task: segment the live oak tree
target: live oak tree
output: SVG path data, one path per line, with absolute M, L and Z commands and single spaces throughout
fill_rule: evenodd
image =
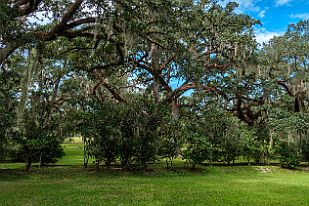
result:
M 253 39 L 252 26 L 258 22 L 250 17 L 233 13 L 234 8 L 238 5 L 231 3 L 224 8 L 215 3 L 209 2 L 206 4 L 192 4 L 176 5 L 174 9 L 178 12 L 176 18 L 181 23 L 174 23 L 173 16 L 168 16 L 172 19 L 173 25 L 169 25 L 169 29 L 159 24 L 153 23 L 153 28 L 148 25 L 148 29 L 158 36 L 166 34 L 171 27 L 176 29 L 173 31 L 172 41 L 163 38 L 160 43 L 148 39 L 145 44 L 137 43 L 136 51 L 132 53 L 129 60 L 133 73 L 134 82 L 145 85 L 153 93 L 154 101 L 165 101 L 171 104 L 171 108 L 174 116 L 178 116 L 179 105 L 179 99 L 187 90 L 195 90 L 199 93 L 213 93 L 221 95 L 224 93 L 226 77 L 234 72 L 238 66 L 244 67 L 246 66 L 240 65 L 242 60 L 250 58 L 252 52 L 250 51 L 255 48 L 255 43 Z
M 279 134 L 278 139 L 284 142 L 281 144 L 285 149 L 278 150 L 286 155 L 288 154 L 291 156 L 285 158 L 286 161 L 291 160 L 291 166 L 293 161 L 299 159 L 301 155 L 304 160 L 308 161 L 308 131 L 306 121 L 308 117 L 308 57 L 309 39 L 308 20 L 303 20 L 296 24 L 292 24 L 288 26 L 287 32 L 283 35 L 272 39 L 269 44 L 265 45 L 262 57 L 264 58 L 264 67 L 269 78 L 273 80 L 275 84 L 277 84 L 280 89 L 273 97 L 273 102 L 276 106 L 276 109 L 274 123 Z M 294 153 L 284 151 L 286 150 L 294 151 Z
M 263 56 L 267 62 L 267 70 L 269 77 L 275 80 L 277 84 L 281 86 L 285 93 L 294 98 L 294 102 L 293 109 L 294 112 L 308 112 L 308 84 L 308 66 L 309 38 L 309 24 L 308 20 L 304 20 L 299 22 L 296 24 L 289 25 L 288 30 L 284 35 L 275 38 L 271 40 L 269 44 L 264 47 L 265 55 Z
M 298 137 L 298 152 L 308 159 L 307 116 L 308 109 L 308 21 L 302 21 L 295 25 L 290 25 L 287 32 L 283 35 L 272 39 L 269 44 L 257 47 L 252 28 L 260 22 L 249 16 L 235 13 L 236 3 L 228 3 L 225 7 L 216 1 L 141 0 L 63 0 L 59 1 L 21 0 L 5 0 L 0 2 L 0 52 L 1 130 L 1 160 L 5 158 L 9 152 L 3 149 L 15 144 L 17 138 L 25 158 L 30 169 L 31 163 L 38 161 L 42 164 L 52 163 L 63 154 L 60 146 L 63 136 L 83 134 L 85 146 L 85 166 L 92 155 L 97 161 L 97 167 L 103 160 L 108 166 L 119 158 L 125 168 L 130 168 L 133 162 L 145 167 L 159 155 L 170 158 L 169 164 L 180 153 L 184 143 L 191 146 L 185 155 L 195 163 L 205 160 L 233 162 L 241 153 L 266 163 L 273 151 L 286 134 L 280 133 L 278 128 L 284 128 Z M 52 158 L 46 159 L 48 148 L 54 148 L 58 154 Z M 185 120 L 191 118 L 197 123 L 191 127 Z M 293 128 L 286 125 L 284 121 L 296 123 Z M 228 136 L 222 131 L 226 129 L 232 134 Z M 247 128 L 231 130 L 232 126 Z M 246 123 L 246 127 L 231 115 Z M 199 127 L 199 132 L 191 130 Z M 29 129 L 32 124 L 34 129 Z

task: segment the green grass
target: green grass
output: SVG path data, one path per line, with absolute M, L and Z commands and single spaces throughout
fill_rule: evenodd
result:
M 217 166 L 201 167 L 197 170 L 183 169 L 179 168 L 175 171 L 168 171 L 163 169 L 164 165 L 152 166 L 153 170 L 145 172 L 125 172 L 114 169 L 103 169 L 98 173 L 92 168 L 85 170 L 81 167 L 82 163 L 82 146 L 78 143 L 64 145 L 66 155 L 55 167 L 45 168 L 35 167 L 31 174 L 26 174 L 20 169 L 0 170 L 0 205 L 6 206 L 17 205 L 109 205 L 159 205 L 235 205 L 239 206 L 264 205 L 274 205 L 309 206 L 309 173 L 304 171 L 298 171 L 284 170 L 277 167 L 267 167 L 272 171 L 262 170 L 266 167 L 250 166 L 239 166 L 235 167 Z M 15 166 L 6 165 L 12 168 L 19 168 Z
M 82 137 L 72 137 L 70 138 L 66 138 L 64 142 L 66 144 L 83 144 L 83 142 Z
M 63 146 L 65 153 L 65 154 L 62 159 L 60 159 L 57 163 L 57 165 L 83 165 L 83 144 L 79 143 L 72 143 L 68 144 L 64 144 Z

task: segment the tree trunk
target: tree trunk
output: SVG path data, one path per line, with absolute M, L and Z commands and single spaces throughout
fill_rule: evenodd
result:
M 87 146 L 88 145 L 87 141 L 85 137 L 81 137 L 83 138 L 84 149 L 83 147 L 84 159 L 83 157 L 84 161 L 84 168 L 87 168 L 88 166 L 89 156 L 89 152 Z
M 100 162 L 99 160 L 96 160 L 96 171 L 99 172 L 99 168 Z
M 299 102 L 297 97 L 295 97 L 294 104 L 294 112 L 300 112 L 300 107 Z
M 42 165 L 42 160 L 43 152 L 40 153 L 39 164 L 40 162 L 39 167 L 43 166 Z
M 111 167 L 112 159 L 113 158 L 107 158 L 105 162 L 105 166 L 109 168 Z
M 270 138 L 269 143 L 269 152 L 273 147 L 273 141 L 274 143 L 273 138 L 273 134 L 274 136 L 273 130 L 270 130 L 269 135 Z
M 158 103 L 160 98 L 159 89 L 159 84 L 155 81 L 153 84 L 152 91 L 153 89 L 153 95 L 155 103 Z
M 167 157 L 166 162 L 166 169 L 169 169 L 169 161 Z
M 26 164 L 26 172 L 28 173 L 32 172 L 31 171 L 32 160 L 30 159 L 29 158 Z
M 177 99 L 173 99 L 171 103 L 171 108 L 172 116 L 176 119 L 178 119 L 179 115 L 179 108 L 177 103 Z

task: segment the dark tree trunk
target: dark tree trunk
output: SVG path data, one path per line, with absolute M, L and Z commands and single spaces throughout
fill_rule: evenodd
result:
M 295 97 L 294 106 L 294 112 L 300 112 L 300 106 L 299 101 L 297 97 Z
M 100 161 L 98 160 L 96 160 L 96 170 L 98 173 L 99 169 Z
M 106 167 L 110 168 L 111 167 L 112 159 L 113 158 L 107 158 L 105 162 Z
M 32 172 L 31 171 L 32 160 L 30 158 L 26 163 L 26 172 L 28 173 Z

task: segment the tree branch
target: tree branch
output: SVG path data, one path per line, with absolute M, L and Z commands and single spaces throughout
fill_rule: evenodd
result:
M 126 101 L 121 95 L 116 92 L 114 88 L 112 88 L 107 81 L 107 80 L 102 79 L 101 81 L 100 79 L 100 82 L 96 84 L 96 85 L 93 89 L 93 94 L 95 95 L 96 90 L 98 89 L 100 85 L 102 85 L 112 94 L 114 98 L 120 102 L 126 103 Z

